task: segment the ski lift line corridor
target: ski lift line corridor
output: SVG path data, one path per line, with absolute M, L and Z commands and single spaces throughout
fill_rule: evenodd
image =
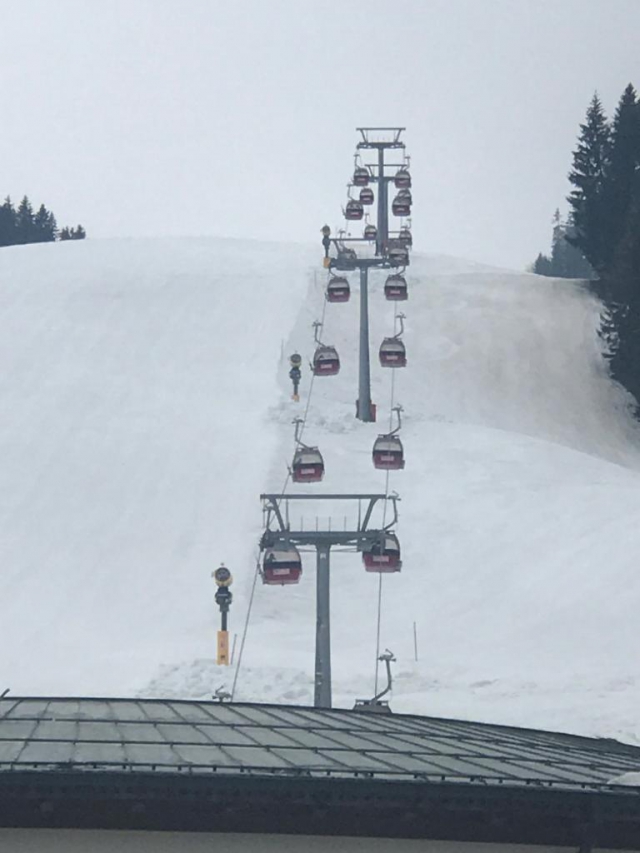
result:
M 313 393 L 315 378 L 320 375 L 332 375 L 331 371 L 337 372 L 339 368 L 339 360 L 336 355 L 334 360 L 324 347 L 318 362 L 318 369 L 312 369 L 304 412 L 302 416 L 294 418 L 292 422 L 295 426 L 294 439 L 294 455 L 292 464 L 288 467 L 281 494 L 285 494 L 290 480 L 300 482 L 311 479 L 301 473 L 304 451 L 310 450 L 302 441 L 308 419 Z M 292 400 L 299 402 L 299 384 L 301 380 L 301 372 L 302 356 L 296 352 L 289 357 L 291 367 L 289 374 L 293 387 Z M 323 299 L 322 305 L 321 320 L 313 322 L 314 338 L 318 343 L 319 330 L 323 328 L 325 323 L 327 299 Z M 312 448 L 316 453 L 315 462 L 323 464 L 322 457 L 317 458 L 319 452 L 317 448 Z M 313 278 L 314 291 L 317 291 L 317 276 L 314 271 Z M 337 361 L 337 370 L 334 362 Z
M 262 576 L 263 584 L 272 585 L 284 585 L 298 583 L 302 572 L 302 564 L 299 552 L 290 542 L 286 541 L 282 545 L 266 549 L 261 565 L 260 554 L 262 548 L 257 549 L 256 566 L 242 637 L 231 695 L 235 697 L 253 605 L 258 576 Z M 303 445 L 301 440 L 308 418 L 316 375 L 321 375 L 312 369 L 305 410 L 302 418 L 295 418 L 294 459 L 292 466 L 288 469 L 278 502 L 279 505 L 285 498 L 290 480 L 301 482 L 311 482 L 317 479 L 321 479 L 324 472 L 324 464 L 317 448 L 309 448 Z M 298 402 L 297 383 L 300 377 L 299 366 L 303 360 L 297 353 L 290 357 L 292 369 L 297 371 L 293 397 L 294 401 Z M 314 323 L 314 337 L 317 341 L 318 332 L 325 324 L 327 300 L 323 300 L 321 320 Z M 314 292 L 317 289 L 317 275 L 313 275 Z M 298 479 L 294 476 L 298 471 Z
M 319 376 L 334 376 L 340 371 L 340 361 L 336 348 L 323 343 L 320 337 L 321 331 L 325 327 L 328 299 L 323 298 L 321 320 L 316 320 L 312 325 L 316 347 L 311 365 L 311 377 L 304 414 L 302 418 L 297 417 L 292 420 L 295 426 L 294 441 L 294 455 L 283 491 L 283 495 L 290 479 L 297 483 L 322 481 L 324 474 L 324 461 L 318 446 L 310 446 L 303 443 L 302 437 L 307 424 L 315 380 Z M 314 272 L 314 290 L 317 290 L 317 277 Z M 263 576 L 263 580 L 268 583 L 267 576 Z M 294 392 L 294 400 L 298 396 Z M 299 358 L 296 352 L 295 357 Z
M 382 598 L 381 574 L 401 571 L 402 564 L 399 539 L 393 528 L 397 523 L 397 495 L 390 495 L 390 471 L 405 468 L 404 452 L 399 433 L 401 429 L 401 407 L 395 404 L 395 372 L 407 364 L 405 345 L 402 340 L 404 315 L 395 312 L 395 304 L 408 296 L 405 275 L 412 241 L 409 226 L 402 218 L 410 214 L 412 201 L 408 157 L 404 156 L 401 164 L 385 163 L 385 153 L 390 149 L 405 149 L 400 139 L 403 128 L 358 128 L 362 138 L 357 146 L 354 171 L 343 213 L 346 223 L 364 221 L 363 237 L 351 238 L 346 226 L 332 242 L 328 225 L 322 228 L 325 255 L 324 266 L 329 276 L 325 287 L 321 320 L 313 322 L 315 350 L 311 364 L 311 379 L 303 416 L 294 418 L 294 456 L 281 494 L 262 496 L 265 522 L 260 544 L 262 559 L 260 571 L 264 585 L 286 586 L 299 583 L 303 572 L 299 546 L 310 546 L 316 549 L 316 637 L 315 704 L 321 707 L 331 707 L 331 667 L 329 585 L 330 549 L 339 546 L 355 547 L 361 553 L 365 571 L 379 574 L 376 641 L 376 661 L 379 656 Z M 391 368 L 388 432 L 378 435 L 372 450 L 373 467 L 385 473 L 384 493 L 380 495 L 321 495 L 287 493 L 289 483 L 317 484 L 324 478 L 325 464 L 319 448 L 304 442 L 315 378 L 337 376 L 341 366 L 337 348 L 325 340 L 327 305 L 336 302 L 336 310 L 350 300 L 351 288 L 346 272 L 360 270 L 360 312 L 359 383 L 356 417 L 365 422 L 375 421 L 376 409 L 371 400 L 368 295 L 368 267 L 388 271 L 383 297 L 393 306 L 393 334 L 382 340 L 379 350 L 380 368 Z M 292 530 L 289 520 L 289 503 L 299 500 L 356 500 L 369 499 L 369 507 L 354 530 L 321 529 L 316 521 L 315 530 Z M 298 402 L 302 357 L 296 352 L 290 358 L 294 401 Z M 397 192 L 390 211 L 401 218 L 399 232 L 389 231 L 389 184 L 395 184 Z M 375 242 L 375 257 L 360 257 L 348 242 L 370 246 Z M 377 184 L 377 222 L 373 224 L 363 208 L 374 206 L 375 196 L 370 184 Z M 382 500 L 382 521 L 379 527 L 371 527 L 374 504 Z M 360 151 L 375 151 L 377 163 L 362 163 Z M 393 519 L 387 521 L 387 506 L 393 504 Z M 337 258 L 328 254 L 332 244 L 337 250 Z M 353 188 L 359 188 L 358 198 L 352 195 Z M 397 426 L 393 427 L 393 415 L 397 416 Z M 388 173 L 389 166 L 395 170 L 393 176 Z M 375 691 L 377 695 L 377 668 Z
M 374 667 L 374 695 L 378 695 L 379 681 L 382 613 L 384 592 L 383 573 L 379 572 L 378 581 L 375 652 Z M 385 339 L 384 343 L 391 340 L 401 343 L 400 338 L 404 332 L 404 323 L 405 315 L 401 313 L 396 313 L 395 306 L 393 306 L 394 335 L 392 339 Z M 395 407 L 396 370 L 392 368 L 390 380 L 389 432 L 392 435 L 393 419 L 393 414 Z M 385 494 L 389 496 L 390 484 L 390 477 L 392 466 L 387 466 L 385 473 Z M 400 467 L 404 467 L 404 458 L 401 451 L 399 458 L 397 453 L 395 462 L 401 462 Z M 383 529 L 385 526 L 387 504 L 385 500 L 383 511 Z M 404 357 L 402 366 L 406 366 L 406 354 L 402 343 L 402 353 Z M 398 412 L 398 419 L 400 424 L 400 416 Z M 375 443 L 374 445 L 374 460 L 375 458 Z M 397 522 L 394 527 L 398 528 Z
M 255 567 L 236 665 L 231 693 L 233 699 L 236 695 L 247 637 L 251 619 L 258 578 L 262 577 L 263 583 L 284 585 L 298 582 L 302 569 L 301 560 L 295 561 L 295 555 L 288 553 L 291 558 L 288 563 L 281 552 L 272 550 L 261 563 L 261 547 L 257 546 L 255 556 Z M 309 414 L 316 374 L 312 371 L 303 418 L 293 419 L 296 426 L 296 441 L 302 438 Z M 294 384 L 293 400 L 298 401 L 298 385 L 300 378 L 301 357 L 297 353 L 290 357 L 291 370 L 289 375 Z M 285 497 L 289 483 L 292 478 L 292 467 L 288 467 L 280 493 L 280 502 Z M 324 325 L 326 313 L 326 301 L 323 299 L 320 327 Z M 313 278 L 314 291 L 317 291 L 317 276 L 314 271 Z M 263 567 L 268 555 L 268 571 Z

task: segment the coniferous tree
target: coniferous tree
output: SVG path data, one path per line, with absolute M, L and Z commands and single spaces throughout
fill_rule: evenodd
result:
M 73 239 L 71 235 L 71 230 L 68 226 L 64 226 L 59 233 L 59 241 L 67 241 Z
M 33 242 L 34 232 L 34 215 L 31 203 L 26 195 L 25 195 L 19 205 L 16 214 L 16 244 L 25 244 Z
M 42 204 L 34 216 L 33 225 L 34 234 L 31 242 L 47 242 L 54 241 L 56 237 L 56 225 L 55 218 L 51 212 Z
M 551 259 L 542 253 L 539 253 L 530 270 L 537 275 L 548 276 L 552 276 L 551 267 Z
M 604 277 L 603 288 L 605 307 L 601 328 L 601 334 L 607 344 L 607 355 L 612 376 L 633 394 L 640 405 L 640 170 L 634 176 L 624 231 L 617 245 L 611 267 Z
M 575 235 L 575 229 L 567 222 L 561 218 L 559 210 L 557 208 L 553 220 L 551 266 L 551 276 L 567 278 L 588 279 L 593 278 L 593 270 L 579 249 L 572 243 L 572 239 Z
M 556 209 L 552 222 L 552 246 L 550 256 L 540 253 L 532 266 L 532 271 L 537 274 L 546 276 L 567 278 L 588 279 L 593 278 L 593 271 L 581 252 L 570 241 L 574 231 L 571 225 L 562 219 L 559 209 Z
M 569 241 L 579 249 L 597 273 L 604 269 L 607 257 L 606 192 L 606 180 L 611 148 L 611 129 L 597 94 L 595 94 L 587 111 L 586 120 L 580 127 L 580 135 L 577 147 L 573 154 L 573 167 L 568 177 L 574 187 L 568 198 L 572 209 L 571 220 L 576 233 Z
M 48 211 L 48 219 L 46 229 L 47 229 L 48 239 L 55 241 L 58 235 L 58 229 L 57 222 L 55 216 L 52 211 Z
M 595 278 L 595 274 L 593 268 L 583 254 L 576 246 L 574 242 L 576 234 L 576 230 L 570 219 L 562 223 L 563 259 L 562 263 L 567 272 L 567 277 L 572 278 L 591 280 Z
M 570 246 L 565 239 L 565 232 L 559 209 L 556 209 L 553 219 L 552 236 L 551 263 L 551 275 L 555 277 L 571 277 L 566 249 Z
M 640 163 L 640 106 L 635 88 L 629 83 L 621 97 L 613 120 L 606 193 L 605 195 L 607 212 L 605 237 L 606 241 L 603 267 L 607 268 L 613 263 L 617 245 L 624 232 L 631 198 L 634 175 Z
M 43 203 L 33 217 L 33 230 L 34 232 L 32 242 L 45 242 L 45 233 L 48 217 L 48 212 Z
M 16 211 L 8 195 L 0 208 L 0 246 L 7 246 L 14 245 L 16 241 Z

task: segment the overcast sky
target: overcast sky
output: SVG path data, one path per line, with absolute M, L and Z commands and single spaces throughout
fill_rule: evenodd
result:
M 611 113 L 626 83 L 640 84 L 640 0 L 270 0 L 0 0 L 2 85 L 0 89 L 0 193 L 47 203 L 63 223 L 83 222 L 91 237 L 206 234 L 314 242 L 324 221 L 338 226 L 359 125 L 404 125 L 414 179 L 414 234 L 416 249 L 522 268 L 550 244 L 550 219 L 556 206 L 564 208 L 570 155 L 589 100 L 596 88 Z

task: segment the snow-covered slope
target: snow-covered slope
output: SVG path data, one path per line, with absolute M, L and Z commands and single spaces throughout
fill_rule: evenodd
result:
M 8 249 L 0 254 L 0 427 L 1 667 L 3 682 L 15 691 L 130 693 L 145 684 L 161 662 L 212 654 L 214 639 L 210 572 L 222 557 L 239 566 L 250 558 L 260 522 L 256 496 L 263 487 L 278 440 L 278 431 L 265 414 L 279 393 L 276 368 L 282 343 L 306 294 L 305 251 L 229 241 L 175 241 L 114 241 Z
M 217 617 L 210 572 L 223 559 L 236 574 L 231 628 L 240 633 L 255 568 L 255 546 L 261 530 L 259 492 L 281 488 L 292 449 L 292 418 L 306 406 L 307 373 L 300 405 L 289 401 L 287 354 L 313 352 L 311 323 L 322 315 L 323 276 L 315 249 L 205 239 L 166 241 L 111 241 L 9 249 L 0 254 L 1 393 L 0 545 L 2 549 L 0 659 L 3 684 L 16 692 L 209 694 L 233 675 L 212 665 Z M 626 412 L 624 394 L 606 379 L 595 332 L 598 306 L 579 286 L 440 258 L 418 256 L 411 267 L 406 336 L 409 366 L 396 374 L 395 399 L 405 407 L 406 470 L 391 475 L 391 487 L 401 494 L 402 574 L 383 578 L 381 643 L 396 652 L 394 708 L 634 737 L 639 690 L 636 675 L 640 479 L 637 431 Z M 314 563 L 310 555 L 298 588 L 257 588 L 238 687 L 237 698 L 309 702 L 313 691 Z M 327 306 L 323 339 L 338 346 L 343 365 L 340 376 L 315 381 L 305 438 L 321 447 L 328 468 L 322 491 L 380 491 L 385 477 L 371 467 L 370 447 L 380 427 L 353 419 L 357 380 L 357 298 L 351 304 Z M 331 562 L 335 703 L 372 694 L 378 578 L 364 572 L 357 554 L 336 554 Z M 373 393 L 383 424 L 388 416 L 392 374 L 376 365 L 377 343 L 393 329 L 394 306 L 382 298 L 382 277 L 373 281 L 371 300 Z M 413 622 L 418 636 L 418 662 L 414 660 Z

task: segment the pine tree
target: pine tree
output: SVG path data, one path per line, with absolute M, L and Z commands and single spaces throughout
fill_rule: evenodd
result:
M 57 239 L 58 233 L 57 221 L 52 211 L 49 211 L 48 214 L 47 228 L 48 240 L 54 241 Z
M 532 271 L 536 274 L 555 277 L 589 279 L 593 278 L 593 271 L 581 252 L 570 242 L 573 235 L 572 225 L 562 219 L 559 209 L 556 209 L 552 221 L 552 246 L 550 256 L 540 253 L 532 266 Z
M 60 230 L 59 235 L 59 241 L 67 241 L 73 239 L 71 235 L 71 230 L 67 225 Z
M 33 222 L 34 234 L 31 242 L 47 242 L 54 241 L 56 236 L 56 227 L 55 218 L 51 212 L 47 210 L 43 203 L 35 214 Z
M 574 246 L 571 239 L 576 231 L 565 221 L 561 217 L 557 208 L 553 220 L 551 263 L 551 274 L 555 277 L 585 279 L 593 278 L 593 271 L 579 249 Z
M 86 238 L 86 232 L 82 225 L 78 224 L 76 228 L 71 230 L 72 239 L 81 240 Z
M 49 213 L 43 203 L 33 217 L 34 235 L 33 242 L 44 242 L 44 237 L 48 214 Z
M 552 276 L 551 267 L 551 259 L 542 253 L 539 253 L 535 261 L 532 266 L 532 272 L 538 275 L 547 276 Z
M 565 237 L 565 232 L 559 209 L 557 207 L 552 221 L 551 274 L 555 277 L 571 277 L 568 268 L 566 247 L 568 247 Z
M 574 241 L 576 234 L 575 229 L 570 219 L 563 223 L 563 265 L 567 272 L 567 277 L 571 278 L 587 280 L 593 280 L 595 276 L 594 270 L 580 250 L 575 246 Z
M 604 277 L 602 289 L 606 307 L 602 318 L 601 335 L 606 342 L 611 375 L 636 397 L 640 403 L 640 170 L 634 177 L 624 231 L 616 249 L 611 267 Z
M 16 211 L 8 195 L 0 208 L 0 246 L 7 246 L 14 245 L 16 241 Z
M 635 171 L 640 164 L 640 106 L 635 88 L 629 83 L 620 99 L 613 122 L 610 157 L 607 181 L 606 202 L 607 211 L 606 228 L 606 241 L 604 263 L 605 269 L 613 262 L 618 242 L 622 237 L 628 213 Z
M 577 147 L 573 154 L 573 167 L 568 177 L 574 187 L 568 198 L 572 211 L 571 219 L 575 230 L 575 236 L 569 241 L 579 249 L 598 274 L 604 269 L 607 255 L 606 198 L 606 179 L 611 147 L 611 129 L 604 113 L 598 95 L 595 93 L 586 114 L 586 120 L 580 127 L 580 134 Z
M 35 234 L 33 209 L 31 203 L 26 195 L 25 195 L 19 205 L 16 216 L 16 244 L 26 244 L 32 242 Z

